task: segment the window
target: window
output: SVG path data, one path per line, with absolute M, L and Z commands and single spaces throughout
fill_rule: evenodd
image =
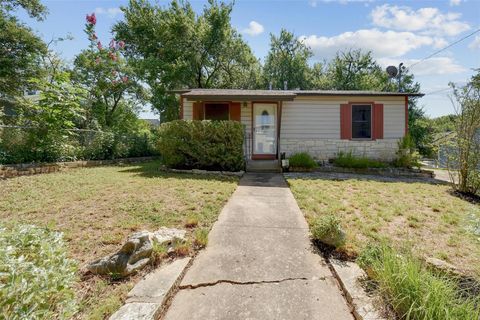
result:
M 229 120 L 229 104 L 211 103 L 207 103 L 206 105 L 205 103 L 204 115 L 204 119 L 207 120 Z
M 352 139 L 372 139 L 372 128 L 371 124 L 372 120 L 372 105 L 352 105 Z

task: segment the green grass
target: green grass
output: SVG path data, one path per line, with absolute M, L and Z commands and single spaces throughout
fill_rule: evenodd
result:
M 315 161 L 309 154 L 305 152 L 300 152 L 302 153 L 297 153 L 290 156 L 289 159 L 289 165 L 291 168 L 306 169 L 312 169 L 317 167 L 317 163 Z
M 182 228 L 189 225 L 187 245 L 178 245 L 177 254 L 187 254 L 194 249 L 195 233 L 197 229 L 210 229 L 221 209 L 237 186 L 239 178 L 167 173 L 158 170 L 161 163 L 155 161 L 136 165 L 98 167 L 70 170 L 65 172 L 21 177 L 0 181 L 0 222 L 6 224 L 30 223 L 64 232 L 70 256 L 74 258 L 83 266 L 88 262 L 118 250 L 128 235 L 136 231 L 145 230 L 154 231 L 162 226 Z M 104 318 L 121 303 L 126 294 L 121 285 L 128 286 L 140 277 L 133 277 L 119 284 L 109 282 L 111 280 L 94 277 L 83 280 L 78 286 L 77 292 L 82 308 L 79 318 L 94 319 Z
M 364 157 L 359 157 L 352 154 L 351 152 L 347 153 L 340 152 L 337 158 L 334 160 L 334 164 L 339 167 L 350 168 L 383 168 L 388 167 L 386 163 L 374 160 Z
M 368 270 L 370 275 L 376 282 L 380 291 L 400 319 L 420 319 L 425 320 L 429 319 L 444 320 L 456 319 L 475 320 L 480 319 L 480 297 L 474 298 L 463 298 L 459 296 L 458 285 L 452 279 L 440 274 L 435 274 L 424 267 L 420 261 L 408 253 L 401 254 L 385 245 L 366 248 L 358 260 L 362 267 Z
M 332 214 L 340 219 L 342 228 L 347 232 L 347 239 L 344 248 L 346 252 L 359 253 L 371 242 L 384 240 L 395 245 L 403 246 L 408 245 L 417 256 L 428 256 L 446 260 L 475 277 L 480 278 L 480 235 L 475 227 L 480 219 L 480 205 L 470 203 L 451 194 L 450 186 L 429 184 L 418 182 L 388 182 L 352 179 L 340 181 L 321 179 L 298 179 L 288 179 L 292 192 L 310 224 L 316 217 Z

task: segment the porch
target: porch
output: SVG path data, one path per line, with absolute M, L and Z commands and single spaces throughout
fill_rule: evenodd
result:
M 248 170 L 257 171 L 279 171 L 278 159 L 280 159 L 280 136 L 282 112 L 282 102 L 287 101 L 292 101 L 296 95 L 292 92 L 285 91 L 239 90 L 219 90 L 214 93 L 210 90 L 196 90 L 182 94 L 181 115 L 183 119 L 202 120 L 230 120 L 242 122 L 244 129 L 244 143 L 243 148 Z

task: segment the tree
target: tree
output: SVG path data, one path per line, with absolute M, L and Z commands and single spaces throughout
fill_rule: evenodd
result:
M 90 41 L 89 48 L 81 52 L 76 58 L 74 63 L 75 67 L 73 73 L 75 82 L 89 92 L 86 122 L 85 126 L 89 127 L 112 128 L 119 113 L 132 111 L 130 109 L 137 107 L 137 102 L 142 101 L 145 93 L 143 88 L 139 82 L 135 80 L 135 75 L 123 56 L 123 50 L 125 46 L 125 41 L 112 39 L 106 48 L 98 38 L 95 32 L 96 19 L 95 14 L 87 15 L 87 22 L 85 27 L 85 31 Z
M 11 157 L 10 162 L 16 162 L 43 161 L 47 162 L 56 161 L 63 161 L 70 155 L 74 158 L 70 139 L 74 134 L 70 129 L 75 128 L 75 124 L 83 117 L 83 109 L 81 104 L 85 96 L 85 91 L 72 85 L 68 72 L 59 72 L 53 78 L 48 80 L 44 78 L 32 80 L 36 88 L 40 90 L 39 99 L 20 98 L 17 109 L 18 113 L 17 125 L 26 126 L 21 132 L 23 138 L 12 144 L 3 146 Z
M 168 90 L 186 88 L 257 88 L 260 70 L 258 61 L 240 35 L 231 25 L 230 18 L 232 5 L 221 3 L 211 0 L 200 15 L 196 15 L 188 1 L 183 2 L 174 1 L 166 8 L 151 4 L 145 0 L 130 0 L 129 5 L 123 8 L 125 19 L 115 25 L 113 29 L 117 37 L 126 40 L 125 53 L 135 71 L 149 86 L 152 92 L 151 105 L 160 112 L 162 121 L 167 121 L 178 118 L 178 103 L 173 95 L 168 94 Z
M 326 84 L 328 86 L 320 89 L 349 90 L 362 90 L 385 91 L 389 82 L 387 74 L 382 69 L 378 63 L 374 59 L 371 52 L 364 52 L 360 50 L 349 50 L 342 52 L 338 52 L 333 60 L 328 65 L 326 69 L 327 76 L 329 80 Z
M 33 86 L 34 82 L 28 81 L 33 78 L 37 78 L 42 75 L 41 60 L 41 56 L 46 53 L 46 45 L 32 30 L 18 20 L 11 12 L 20 7 L 27 11 L 30 17 L 34 18 L 40 21 L 44 19 L 47 12 L 46 8 L 37 0 L 24 1 L 20 0 L 1 0 L 0 6 L 0 95 L 10 96 L 19 95 L 26 89 Z
M 457 117 L 455 127 L 455 141 L 450 156 L 449 165 L 449 169 L 451 177 L 458 175 L 458 179 L 452 179 L 455 183 L 455 187 L 458 191 L 474 195 L 480 190 L 480 69 L 477 69 L 477 74 L 473 76 L 469 82 L 464 87 L 458 88 L 454 83 L 449 84 L 454 90 L 452 101 L 456 111 Z
M 284 89 L 284 83 L 287 82 L 288 88 L 297 89 L 308 89 L 311 87 L 310 78 L 310 68 L 308 64 L 308 60 L 313 54 L 303 41 L 299 40 L 294 34 L 284 29 L 282 29 L 278 37 L 272 34 L 270 36 L 270 50 L 266 58 L 263 70 L 264 84 L 267 88 L 271 82 L 274 89 Z

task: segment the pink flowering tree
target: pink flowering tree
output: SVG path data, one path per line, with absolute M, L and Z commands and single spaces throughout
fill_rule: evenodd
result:
M 113 39 L 107 44 L 102 43 L 95 30 L 97 19 L 94 13 L 86 16 L 85 32 L 90 42 L 89 47 L 81 52 L 76 58 L 74 64 L 74 80 L 89 91 L 89 113 L 86 120 L 90 123 L 95 123 L 102 128 L 112 128 L 125 117 L 126 112 L 130 119 L 140 104 L 144 103 L 145 93 L 141 84 L 137 81 L 131 68 L 128 64 L 123 54 L 125 47 L 125 42 L 118 39 Z

